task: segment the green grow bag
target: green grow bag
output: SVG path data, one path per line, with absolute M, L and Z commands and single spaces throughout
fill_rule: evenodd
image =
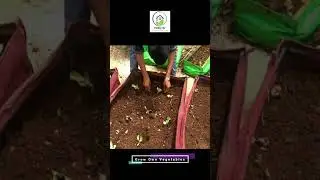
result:
M 155 62 L 154 61 L 151 57 L 148 51 L 148 47 L 149 46 L 145 45 L 142 47 L 144 48 L 144 52 L 143 54 L 144 60 L 147 65 L 156 66 L 158 66 Z M 178 46 L 177 49 L 175 61 L 176 62 L 176 66 L 178 67 L 180 62 L 181 57 L 183 48 L 183 46 Z M 163 69 L 167 68 L 168 64 L 168 59 L 165 64 L 161 65 L 158 67 L 165 68 Z
M 199 66 L 191 63 L 190 61 L 186 60 L 182 63 L 184 63 L 183 66 L 183 72 L 188 75 L 192 77 L 195 77 L 201 75 L 205 75 L 209 73 L 210 71 L 210 55 L 205 62 L 203 66 Z
M 211 20 L 212 20 L 216 17 L 219 12 L 220 8 L 222 4 L 222 0 L 210 0 L 211 7 L 210 16 Z
M 309 0 L 308 4 L 297 13 L 296 17 L 293 17 L 286 15 L 278 13 L 264 6 L 260 3 L 256 1 L 252 0 L 236 0 L 235 3 L 234 15 L 235 17 L 234 29 L 234 33 L 238 34 L 251 42 L 260 46 L 268 48 L 275 48 L 282 39 L 293 40 L 301 42 L 308 42 L 312 41 L 314 33 L 320 24 L 320 0 Z

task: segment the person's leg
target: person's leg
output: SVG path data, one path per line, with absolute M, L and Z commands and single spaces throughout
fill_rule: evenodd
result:
M 135 46 L 131 46 L 130 49 L 130 71 L 136 70 L 138 68 L 138 64 L 136 59 L 136 55 Z
M 172 68 L 171 75 L 174 76 L 176 75 L 177 67 L 176 61 L 177 59 L 176 60 L 177 56 L 177 51 L 179 50 L 176 50 L 175 55 L 173 66 Z
M 90 21 L 90 14 L 91 16 L 90 6 L 87 0 L 64 0 L 64 12 L 65 24 L 65 28 L 64 30 L 66 34 L 68 30 L 71 25 L 72 24 L 73 24 L 80 21 Z

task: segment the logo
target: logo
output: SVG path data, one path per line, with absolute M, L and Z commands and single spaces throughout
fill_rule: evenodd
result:
M 170 32 L 170 11 L 150 11 L 150 32 L 159 32 L 157 33 L 164 32 Z

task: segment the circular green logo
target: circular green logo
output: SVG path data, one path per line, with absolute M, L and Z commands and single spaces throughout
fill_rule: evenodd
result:
M 155 12 L 152 18 L 153 22 L 156 26 L 160 27 L 166 24 L 167 20 L 167 15 L 166 17 L 165 13 L 158 11 L 156 12 Z

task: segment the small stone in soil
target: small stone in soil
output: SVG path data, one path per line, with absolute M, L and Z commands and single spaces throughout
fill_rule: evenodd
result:
M 271 90 L 271 96 L 274 97 L 280 97 L 282 89 L 280 85 L 275 85 Z
M 269 170 L 268 169 L 267 167 L 264 172 L 265 177 L 268 179 L 271 177 L 270 174 Z
M 269 150 L 265 147 L 260 147 L 260 150 L 263 151 L 267 151 Z
M 49 141 L 44 141 L 44 143 L 46 146 L 50 146 L 52 143 Z
M 150 113 L 149 116 L 151 119 L 155 119 L 156 117 L 155 113 Z
M 267 138 L 258 138 L 256 142 L 260 145 L 264 147 L 268 147 L 270 143 L 269 139 Z

